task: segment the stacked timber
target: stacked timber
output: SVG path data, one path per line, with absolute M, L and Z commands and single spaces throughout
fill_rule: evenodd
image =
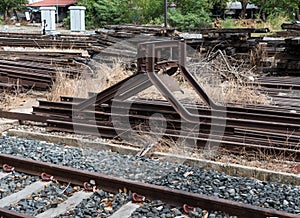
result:
M 192 34 L 186 35 L 187 34 L 178 35 L 178 39 L 185 39 L 188 45 L 196 49 L 199 49 L 201 52 L 206 53 L 213 51 L 220 50 L 224 51 L 228 55 L 234 56 L 238 59 L 242 59 L 247 62 L 251 62 L 249 57 L 250 51 L 254 49 L 258 43 L 262 38 L 260 37 L 254 37 L 250 34 L 255 33 L 266 33 L 270 30 L 266 28 L 259 29 L 251 28 L 232 28 L 224 29 L 212 28 L 210 29 L 203 29 L 199 30 L 196 34 L 190 35 Z M 194 35 L 196 37 L 190 37 Z
M 285 42 L 286 42 L 286 46 L 285 50 L 279 57 L 279 61 L 277 64 L 277 68 L 282 71 L 287 71 L 287 73 L 294 73 L 299 75 L 300 71 L 300 35 L 299 37 L 286 39 Z
M 281 43 L 281 52 L 276 53 L 276 60 L 273 62 L 277 63 L 273 67 L 264 69 L 264 72 L 267 72 L 272 74 L 273 75 L 299 75 L 300 71 L 300 36 L 293 38 L 288 38 L 283 40 L 282 39 L 283 43 Z

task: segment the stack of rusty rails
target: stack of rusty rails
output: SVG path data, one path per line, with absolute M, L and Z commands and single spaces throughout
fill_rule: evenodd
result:
M 49 182 L 53 181 L 64 182 L 68 184 L 86 187 L 84 184 L 89 184 L 89 181 L 93 181 L 94 189 L 100 189 L 107 192 L 114 193 L 118 193 L 125 188 L 131 191 L 132 195 L 132 202 L 141 205 L 150 200 L 161 200 L 164 204 L 168 204 L 179 208 L 184 207 L 189 208 L 188 212 L 196 207 L 202 208 L 211 211 L 221 211 L 233 216 L 248 218 L 277 217 L 295 218 L 299 215 L 273 209 L 265 208 L 218 198 L 189 192 L 185 191 L 172 189 L 165 187 L 119 178 L 98 173 L 85 171 L 63 166 L 22 158 L 4 154 L 0 154 L 0 164 L 12 168 L 17 172 L 21 172 L 32 175 L 39 176 L 43 179 Z M 0 217 L 16 217 L 29 218 L 29 215 L 0 207 Z M 65 212 L 66 207 L 61 208 L 61 204 L 58 204 L 56 206 L 61 209 L 60 213 Z M 88 195 L 88 191 L 92 192 L 92 190 L 85 188 L 86 194 Z M 133 196 L 137 196 L 141 200 L 135 201 L 137 199 Z M 76 201 L 72 200 L 72 204 L 76 204 Z M 129 210 L 130 210 L 130 207 L 125 207 Z M 63 204 L 67 204 L 65 201 Z M 52 215 L 54 213 L 52 209 Z
M 271 35 L 269 36 L 276 37 L 291 38 L 298 37 L 300 34 L 300 24 L 294 23 L 284 23 L 281 25 L 282 31 L 278 31 Z
M 298 23 L 284 23 L 281 25 L 282 29 L 290 31 L 291 30 L 296 31 L 300 31 L 300 24 Z
M 43 35 L 39 33 L 27 33 L 9 32 L 0 32 L 0 37 L 3 38 L 10 38 L 12 37 L 18 39 L 57 39 L 74 40 L 90 40 L 90 35 L 82 34 L 78 35 L 80 34 L 72 35 L 74 34 L 59 34 L 61 33 L 55 34 Z
M 89 54 L 91 55 L 92 59 L 100 63 L 112 64 L 116 62 L 116 60 L 119 62 L 127 63 L 136 62 L 136 57 L 137 53 L 136 51 L 137 45 L 134 44 L 132 39 L 128 39 L 125 41 L 119 39 L 111 38 L 113 37 L 108 37 L 104 40 L 99 40 L 98 43 L 101 46 L 97 45 L 93 45 L 89 50 Z M 102 38 L 100 32 L 98 37 Z M 149 40 L 150 39 L 145 39 L 145 41 Z
M 298 77 L 289 76 L 281 77 L 270 76 L 268 77 L 260 77 L 255 80 L 252 84 L 260 85 L 261 87 L 274 88 L 280 89 L 295 90 L 300 90 L 300 78 Z
M 0 78 L 1 88 L 4 89 L 24 88 L 26 89 L 30 88 L 42 90 L 46 90 L 50 88 L 54 81 L 58 72 L 66 75 L 71 78 L 81 75 L 88 59 L 88 57 L 84 55 L 85 50 L 96 40 L 91 40 L 88 35 L 67 35 L 43 36 L 40 34 L 0 33 L 0 44 L 3 48 L 0 52 Z M 46 47 L 50 51 L 39 50 Z M 26 51 L 22 49 L 15 47 L 26 47 Z
M 96 61 L 111 64 L 117 59 L 125 63 L 131 63 L 135 62 L 137 53 L 136 51 L 138 43 L 157 40 L 158 39 L 154 37 L 160 37 L 160 41 L 164 37 L 169 40 L 169 36 L 174 35 L 174 28 L 166 28 L 159 26 L 148 26 L 126 25 L 107 25 L 102 29 L 97 30 L 95 35 L 92 36 L 93 39 L 97 40 L 97 43 L 93 44 L 91 48 L 88 49 L 90 54 Z
M 69 35 L 65 35 L 47 36 L 45 37 L 40 34 L 24 34 L 24 35 L 16 33 L 2 34 L 0 32 L 0 46 L 17 47 L 26 47 L 49 48 L 72 49 L 81 49 L 85 50 L 91 46 L 93 44 L 97 41 L 90 39 L 88 35 L 76 36 Z
M 31 47 L 46 48 L 50 48 L 71 49 L 82 49 L 86 50 L 89 47 L 94 43 L 96 42 L 92 41 L 88 41 L 68 40 L 64 40 L 34 39 L 28 39 L 4 38 L 0 38 L 0 46 L 4 46 L 25 47 Z
M 47 117 L 48 131 L 63 131 L 94 135 L 110 138 L 117 138 L 126 136 L 130 137 L 131 133 L 159 135 L 166 138 L 186 140 L 193 140 L 198 147 L 203 147 L 208 144 L 213 147 L 216 143 L 233 152 L 237 152 L 243 149 L 247 151 L 261 151 L 272 154 L 283 154 L 300 160 L 299 142 L 300 136 L 300 114 L 292 113 L 284 108 L 280 110 L 276 107 L 267 106 L 246 108 L 230 106 L 225 107 L 216 104 L 205 92 L 185 67 L 185 44 L 181 42 L 170 41 L 168 42 L 142 43 L 139 48 L 138 73 L 127 78 L 97 94 L 85 99 L 63 97 L 61 102 L 40 101 L 40 105 L 33 108 L 33 115 Z M 171 76 L 179 69 L 183 76 L 189 83 L 206 105 L 197 104 L 193 105 L 181 102 L 173 95 L 165 81 L 170 81 Z M 147 101 L 140 99 L 130 100 L 130 98 L 152 85 L 156 87 L 168 101 Z M 167 124 L 165 132 L 149 132 L 149 117 L 157 113 L 162 114 L 166 119 Z M 163 76 L 156 74 L 162 69 L 166 69 Z M 165 54 L 169 54 L 168 61 L 162 60 Z M 127 124 L 133 129 L 129 131 Z
M 61 61 L 61 59 L 57 60 L 59 61 L 51 60 L 48 56 L 48 61 L 41 62 L 40 58 L 34 56 L 26 59 L 20 58 L 21 60 L 0 60 L 0 80 L 2 89 L 12 89 L 18 86 L 18 88 L 45 90 L 49 89 L 55 80 L 57 72 L 63 73 L 69 77 L 72 78 L 79 76 L 82 72 L 83 66 L 79 64 L 66 61 Z M 37 58 L 37 60 L 34 59 Z
M 82 55 L 82 52 L 75 51 L 75 52 L 50 51 L 44 52 L 46 51 L 0 51 L 0 60 L 3 60 L 19 62 L 24 62 L 29 64 L 32 63 L 38 64 L 38 63 L 42 64 L 46 64 L 58 67 L 63 67 L 67 66 L 71 67 L 75 67 L 78 65 L 73 61 L 79 58 L 87 58 Z
M 145 34 L 154 36 L 173 35 L 175 31 L 175 28 L 167 27 L 155 26 L 129 25 L 105 25 L 104 28 L 108 30 L 108 35 L 109 35 L 120 38 L 126 37 L 124 38 L 131 38 L 135 36 L 133 35 L 140 34 Z
M 300 96 L 300 90 L 293 90 L 292 88 L 288 89 L 278 88 L 271 88 L 261 87 L 256 90 L 259 92 L 268 95 L 271 99 L 272 105 L 275 105 L 280 107 L 281 108 L 285 108 L 288 110 L 298 112 L 296 111 L 300 111 L 300 102 L 299 104 Z

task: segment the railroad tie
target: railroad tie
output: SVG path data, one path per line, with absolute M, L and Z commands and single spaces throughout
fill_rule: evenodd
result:
M 0 207 L 8 206 L 21 200 L 34 193 L 41 191 L 46 186 L 50 185 L 51 182 L 46 182 L 38 181 L 33 183 L 21 190 L 8 196 L 1 199 L 0 200 Z
M 48 218 L 52 217 L 56 217 L 69 211 L 73 209 L 85 199 L 89 198 L 93 193 L 94 192 L 89 192 L 79 191 L 73 195 L 64 202 L 60 203 L 56 208 L 51 208 L 42 213 L 41 213 L 36 216 L 37 218 L 41 218 L 48 217 Z

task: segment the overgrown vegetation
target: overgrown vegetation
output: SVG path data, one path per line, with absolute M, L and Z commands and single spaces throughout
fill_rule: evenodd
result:
M 132 0 L 128 1 L 122 0 L 79 0 L 77 5 L 86 6 L 86 22 L 87 28 L 94 29 L 109 24 L 121 24 L 125 23 L 144 24 L 164 24 L 164 0 Z M 213 12 L 225 10 L 228 0 L 174 0 L 167 3 L 176 5 L 176 8 L 169 8 L 168 13 L 168 24 L 173 27 L 181 31 L 190 31 L 205 27 L 209 27 L 213 20 Z M 287 0 L 281 1 L 277 0 L 273 1 L 261 0 L 252 0 L 251 3 L 256 4 L 259 8 L 256 14 L 257 18 L 265 22 L 266 20 L 270 22 L 272 26 L 279 26 L 282 22 L 281 18 L 287 18 L 283 20 L 289 20 L 293 19 L 299 15 L 299 11 L 300 5 L 299 0 Z M 244 11 L 243 9 L 240 15 L 240 19 L 244 17 L 246 12 L 246 5 L 251 1 L 247 0 L 241 0 Z M 225 27 L 229 28 L 236 27 L 235 23 L 228 21 Z M 69 23 L 68 18 L 64 22 Z
M 122 62 L 116 61 L 113 66 L 109 66 L 106 64 L 102 64 L 95 62 L 92 63 L 94 69 L 93 76 L 90 74 L 84 74 L 79 78 L 70 78 L 65 74 L 61 72 L 57 72 L 56 76 L 55 81 L 50 91 L 47 95 L 47 99 L 51 101 L 60 101 L 60 96 L 88 97 L 88 92 L 100 92 L 125 78 L 133 73 L 130 71 L 126 71 L 122 65 Z
M 0 13 L 3 14 L 3 17 L 5 21 L 8 16 L 8 15 L 12 9 L 18 9 L 22 8 L 25 4 L 28 4 L 28 0 L 1 0 L 0 3 Z
M 271 32 L 280 31 L 281 29 L 281 24 L 290 22 L 290 18 L 287 16 L 283 14 L 270 14 L 266 19 L 265 21 L 258 19 L 252 20 L 254 19 L 228 19 L 220 20 L 220 19 L 214 22 L 215 27 L 228 28 L 269 28 Z
M 120 24 L 124 23 L 147 24 L 163 24 L 164 16 L 164 0 L 133 0 L 129 1 L 121 0 L 80 0 L 76 5 L 86 6 L 86 22 L 87 28 L 97 28 L 107 24 Z M 171 1 L 168 2 L 176 4 L 176 9 L 169 9 L 169 24 L 180 30 L 192 30 L 206 26 L 211 20 L 212 10 L 215 5 L 225 8 L 226 0 L 184 0 L 186 1 L 178 0 Z M 68 19 L 65 20 L 67 23 Z

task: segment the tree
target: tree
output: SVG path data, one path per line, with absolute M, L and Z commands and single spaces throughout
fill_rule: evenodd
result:
M 86 6 L 86 24 L 87 28 L 94 28 L 109 24 L 132 23 L 141 24 L 147 24 L 152 23 L 161 24 L 163 23 L 164 7 L 164 0 L 79 0 L 77 5 Z M 173 10 L 168 12 L 170 25 L 182 30 L 196 29 L 207 26 L 211 19 L 211 11 L 214 5 L 218 4 L 219 7 L 225 8 L 227 0 L 168 0 L 169 3 L 174 2 L 177 7 Z
M 137 23 L 142 24 L 152 22 L 155 18 L 160 16 L 163 12 L 163 0 L 101 0 L 80 0 L 76 5 L 86 6 L 86 24 L 87 28 L 94 28 L 103 26 L 107 24 L 133 23 Z
M 300 7 L 300 1 L 298 0 L 271 0 L 273 1 L 267 0 L 252 0 L 251 2 L 255 4 L 260 8 L 260 12 L 268 15 L 273 14 L 281 14 L 289 17 L 292 18 L 300 19 L 299 17 Z M 292 16 L 295 15 L 295 17 Z
M 242 8 L 242 10 L 240 16 L 241 19 L 245 19 L 247 6 L 249 2 L 248 0 L 244 0 L 240 1 Z
M 193 30 L 205 27 L 209 26 L 208 25 L 211 21 L 211 11 L 213 8 L 214 3 L 218 0 L 211 0 L 209 1 L 203 0 L 176 0 L 178 1 L 174 1 L 177 6 L 175 10 L 169 11 L 169 23 L 173 26 L 180 30 Z M 219 2 L 221 1 L 219 0 L 218 1 Z
M 18 9 L 19 9 L 23 6 L 29 2 L 26 0 L 1 0 L 0 3 L 0 13 L 3 14 L 4 18 L 5 21 L 9 12 L 10 11 L 15 8 Z

